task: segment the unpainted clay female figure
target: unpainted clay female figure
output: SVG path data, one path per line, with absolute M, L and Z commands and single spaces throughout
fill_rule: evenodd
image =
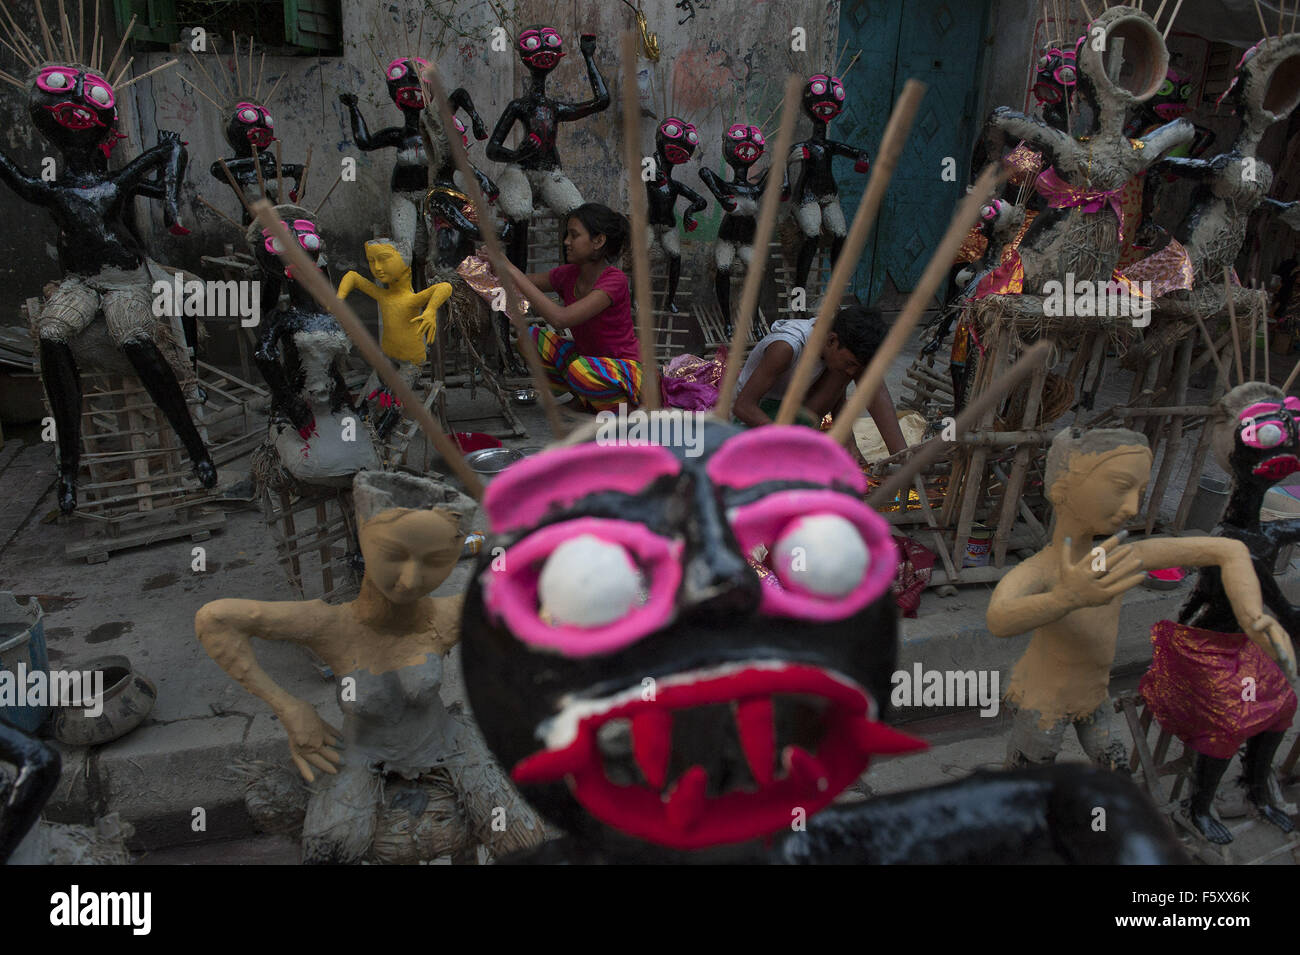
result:
M 484 496 L 499 561 L 481 556 L 464 605 L 463 665 L 467 692 L 488 745 L 541 813 L 566 833 L 519 861 L 570 862 L 944 863 L 1014 861 L 1173 862 L 1183 857 L 1166 824 L 1128 779 L 1088 767 L 1045 767 L 975 776 L 942 786 L 831 806 L 877 754 L 910 752 L 925 745 L 886 725 L 897 658 L 897 611 L 889 590 L 898 561 L 887 524 L 862 501 L 866 479 L 842 446 L 812 429 L 775 425 L 747 430 L 705 418 L 695 441 L 661 427 L 662 445 L 603 441 L 599 423 L 508 469 Z M 1107 831 L 1093 831 L 1096 806 L 1107 808 Z M 761 546 L 767 575 L 762 581 L 750 562 Z
M 538 196 L 561 221 L 585 200 L 564 173 L 556 146 L 559 123 L 579 120 L 609 108 L 610 94 L 593 57 L 597 36 L 584 33 L 579 41 L 593 95 L 591 100 L 573 105 L 552 99 L 546 92 L 547 77 L 564 56 L 563 39 L 554 27 L 534 24 L 521 30 L 517 43 L 518 52 L 530 75 L 529 90 L 521 97 L 511 101 L 498 120 L 487 145 L 486 155 L 491 160 L 508 165 L 499 178 L 501 212 L 513 224 L 507 255 L 520 271 L 528 272 L 528 224 L 533 214 L 535 200 Z M 511 149 L 504 143 L 517 123 L 523 126 L 523 136 L 518 147 Z
M 359 433 L 352 439 L 345 439 L 346 417 L 359 415 L 341 373 L 352 343 L 329 312 L 320 307 L 279 258 L 275 239 L 254 221 L 245 237 L 264 276 L 287 289 L 287 300 L 265 316 L 255 360 L 272 393 L 272 432 L 281 463 L 297 478 L 312 483 L 349 483 L 359 469 L 380 466 L 369 438 Z M 315 264 L 325 253 L 325 241 L 317 229 L 313 214 L 300 207 L 288 205 L 276 207 L 292 235 Z
M 1243 243 L 1250 214 L 1261 205 L 1274 212 L 1293 229 L 1300 229 L 1300 202 L 1283 202 L 1267 197 L 1275 176 L 1270 164 L 1256 155 L 1260 141 L 1272 124 L 1286 120 L 1300 100 L 1300 34 L 1267 38 L 1246 52 L 1238 66 L 1238 74 L 1225 96 L 1234 95 L 1242 127 L 1230 150 L 1210 159 L 1168 158 L 1158 168 L 1198 181 L 1189 212 L 1173 233 L 1190 254 L 1197 290 L 1222 288 L 1224 268 L 1232 268 Z M 1177 294 L 1175 300 L 1183 299 L 1186 294 Z
M 865 173 L 869 170 L 869 157 L 867 151 L 828 138 L 829 123 L 843 111 L 846 94 L 840 78 L 825 72 L 808 77 L 802 96 L 802 106 L 813 125 L 812 138 L 794 145 L 790 159 L 801 163 L 793 193 L 796 204 L 795 218 L 805 238 L 799 249 L 795 278 L 797 286 L 806 288 L 807 279 L 823 230 L 831 235 L 831 264 L 836 263 L 847 233 L 844 215 L 839 202 L 838 186 L 833 173 L 833 160 L 836 156 L 854 159 L 854 172 Z
M 412 247 L 414 260 L 423 262 L 427 240 L 419 211 L 428 183 L 428 166 L 419 127 L 420 116 L 425 106 L 425 96 L 420 73 L 431 65 L 421 57 L 400 57 L 390 62 L 384 71 L 389 96 L 403 115 L 403 125 L 387 127 L 371 135 L 359 109 L 357 95 L 348 92 L 340 93 L 339 100 L 348 109 L 354 141 L 363 152 L 395 147 L 397 156 L 390 183 L 390 224 L 392 236 Z
M 235 155 L 211 164 L 210 174 L 221 183 L 232 188 L 226 169 L 237 185 L 237 196 L 244 208 L 243 225 L 252 221 L 246 205 L 263 196 L 273 203 L 298 201 L 304 167 L 296 163 L 280 162 L 271 146 L 276 140 L 274 120 L 268 107 L 279 85 L 279 80 L 265 98 L 261 97 L 262 74 L 253 75 L 253 42 L 250 37 L 246 72 L 239 67 L 240 53 L 238 43 L 234 44 L 234 65 L 231 70 L 217 69 L 223 85 L 213 83 L 196 54 L 190 54 L 208 83 L 203 87 L 186 78 L 181 78 L 218 109 L 225 121 L 223 133 Z M 283 197 L 280 192 L 284 178 L 293 180 L 292 188 Z
M 1057 434 L 1048 452 L 1044 481 L 1057 516 L 1051 544 L 1010 571 L 995 588 L 986 613 L 989 631 L 1005 638 L 1033 631 L 1033 639 L 1013 671 L 1006 698 L 1018 709 L 1007 749 L 1007 768 L 1053 763 L 1072 725 L 1087 755 L 1100 765 L 1114 769 L 1126 767 L 1126 747 L 1113 731 L 1108 683 L 1118 637 L 1122 594 L 1145 579 L 1145 569 L 1178 565 L 1213 567 L 1225 582 L 1231 604 L 1247 622 L 1249 637 L 1295 667 L 1290 640 L 1276 620 L 1266 614 L 1248 550 L 1238 542 L 1219 537 L 1151 538 L 1124 544 L 1123 527 L 1137 514 L 1153 462 L 1145 436 L 1125 429 L 1065 430 Z M 1109 536 L 1100 546 L 1094 546 L 1094 537 Z
M 434 339 L 437 327 L 437 311 L 452 294 L 450 283 L 437 283 L 417 292 L 412 288 L 412 269 L 409 250 L 399 247 L 398 241 L 384 237 L 367 241 L 365 247 L 370 272 L 380 284 L 376 285 L 354 271 L 347 272 L 339 284 L 338 297 L 344 300 L 354 290 L 360 291 L 378 303 L 380 315 L 380 345 L 409 386 L 413 385 L 426 358 L 426 348 Z M 399 418 L 391 392 L 381 385 L 378 375 L 373 372 L 363 389 L 367 401 L 375 400 L 384 411 L 383 418 L 376 429 L 381 438 L 385 437 Z
M 725 210 L 715 245 L 715 293 L 722 313 L 726 334 L 731 334 L 730 282 L 737 257 L 747 270 L 752 259 L 759 201 L 770 169 L 765 170 L 754 182 L 749 180 L 750 170 L 763 154 L 766 145 L 763 133 L 758 127 L 734 123 L 722 136 L 722 157 L 734 174 L 731 181 L 722 180 L 711 168 L 701 167 L 700 178 Z M 787 165 L 783 172 L 781 196 L 784 202 L 790 195 Z
M 26 175 L 6 154 L 0 152 L 0 179 L 25 201 L 47 208 L 58 227 L 57 251 L 64 277 L 32 322 L 39 338 L 42 376 L 56 425 L 59 457 L 58 502 L 64 514 L 76 509 L 76 479 L 80 456 L 81 382 L 73 345 L 102 311 L 107 332 L 184 445 L 200 484 L 210 488 L 217 483 L 217 470 L 190 415 L 175 365 L 163 355 L 178 352 L 177 336 L 165 317 L 154 315 L 153 275 L 148 267 L 147 253 L 126 223 L 134 195 L 163 198 L 164 222 L 174 234 L 186 234 L 177 209 L 188 156 L 178 133 L 160 130 L 158 143 L 117 171 L 108 172 L 105 158 L 118 138 L 116 98 L 132 81 L 124 83 L 125 66 L 110 83 L 116 60 L 105 71 L 87 49 L 68 60 L 59 55 L 40 5 L 36 4 L 48 51 L 21 32 L 11 17 L 6 26 L 10 44 L 31 71 L 25 82 L 1 73 L 0 79 L 25 90 L 31 124 L 63 157 L 54 180 Z M 64 20 L 63 50 L 72 50 L 77 43 Z
M 675 207 L 679 198 L 686 198 L 690 204 L 682 216 L 682 223 L 688 233 L 699 225 L 694 217 L 707 208 L 707 199 L 673 177 L 673 167 L 685 164 L 693 155 L 699 143 L 696 127 L 683 119 L 673 116 L 660 123 L 656 132 L 655 177 L 646 181 L 648 227 L 647 231 L 648 247 L 658 247 L 668 262 L 668 284 L 663 307 L 674 314 L 679 311 L 675 303 L 681 268 L 681 251 Z
M 1077 53 L 1077 93 L 1089 106 L 1095 121 L 1090 135 L 1077 139 L 1071 133 L 1002 106 L 994 111 L 990 122 L 1042 152 L 1050 167 L 1038 178 L 1037 189 L 1047 199 L 1048 209 L 1037 217 L 1018 248 L 1024 274 L 1023 291 L 1041 295 L 1044 284 L 1072 272 L 1076 281 L 1111 281 L 1123 241 L 1130 227 L 1122 221 L 1120 192 L 1127 183 L 1176 147 L 1191 141 L 1196 132 L 1189 122 L 1179 118 L 1158 128 L 1141 140 L 1131 141 L 1122 133 L 1128 109 L 1146 101 L 1160 88 L 1168 67 L 1168 53 L 1161 35 L 1148 15 L 1131 7 L 1111 7 L 1091 22 Z M 1124 40 L 1124 56 L 1136 67 L 1130 90 L 1109 78 L 1103 49 L 1113 56 L 1117 40 Z
M 309 784 L 324 774 L 311 792 L 302 828 L 304 863 L 356 863 L 382 855 L 384 861 L 426 861 L 447 851 L 461 859 L 479 843 L 501 852 L 537 845 L 544 837 L 540 821 L 513 791 L 465 718 L 446 710 L 440 695 L 445 656 L 459 639 L 462 596 L 427 597 L 445 581 L 458 561 L 475 502 L 444 484 L 399 473 L 361 472 L 354 481 L 354 496 L 365 574 L 357 600 L 334 606 L 319 600 L 279 602 L 227 599 L 206 603 L 195 616 L 195 631 L 204 648 L 235 680 L 270 706 L 287 731 L 293 764 Z M 339 703 L 344 715 L 341 731 L 327 724 L 312 705 L 287 693 L 256 663 L 251 638 L 297 642 L 317 653 L 339 677 Z M 448 793 L 464 810 L 445 815 Z
M 1188 811 L 1192 824 L 1211 842 L 1225 844 L 1233 837 L 1213 813 L 1214 795 L 1230 761 L 1244 742 L 1243 784 L 1248 801 L 1261 817 L 1288 833 L 1295 827 L 1272 780 L 1272 760 L 1297 708 L 1297 697 L 1288 683 L 1296 674 L 1265 646 L 1255 647 L 1253 632 L 1242 627 L 1243 616 L 1230 599 L 1229 580 L 1217 568 L 1207 567 L 1200 571 L 1192 592 L 1179 613 L 1179 622 L 1163 621 L 1152 628 L 1153 662 L 1139 687 L 1157 721 L 1196 753 Z M 1238 385 L 1220 400 L 1222 420 L 1215 431 L 1213 447 L 1216 459 L 1233 478 L 1228 502 L 1216 534 L 1248 550 L 1265 604 L 1290 634 L 1300 633 L 1300 610 L 1282 591 L 1273 573 L 1279 549 L 1300 539 L 1300 520 L 1260 521 L 1260 510 L 1270 486 L 1300 470 L 1300 401 L 1261 381 Z

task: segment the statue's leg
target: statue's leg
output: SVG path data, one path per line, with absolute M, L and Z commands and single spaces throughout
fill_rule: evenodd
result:
M 39 339 L 42 377 L 55 423 L 59 458 L 58 503 L 63 514 L 71 513 L 76 507 L 76 482 L 80 453 L 81 388 L 78 369 L 69 342 L 92 322 L 99 307 L 99 294 L 81 281 L 65 280 L 41 308 L 35 323 Z
M 1116 729 L 1113 710 L 1107 700 L 1090 716 L 1075 722 L 1076 733 L 1086 754 L 1100 767 L 1128 775 L 1128 750 Z
M 550 172 L 539 174 L 536 183 L 545 204 L 557 217 L 559 221 L 557 244 L 562 260 L 564 238 L 567 231 L 567 217 L 572 210 L 582 205 L 584 200 L 576 186 L 559 169 Z
M 390 204 L 390 227 L 392 231 L 392 238 L 403 244 L 413 270 L 412 275 L 422 275 L 423 260 L 427 252 L 427 237 L 421 228 L 421 218 L 416 202 L 409 193 L 392 192 Z
M 822 221 L 824 229 L 831 235 L 831 247 L 830 251 L 832 268 L 837 262 L 847 235 L 847 230 L 845 217 L 837 195 L 824 202 L 822 210 Z
M 213 488 L 217 481 L 217 471 L 190 415 L 186 400 L 173 368 L 164 357 L 153 337 L 161 321 L 152 314 L 149 286 L 132 284 L 114 287 L 104 293 L 102 305 L 109 334 L 131 363 L 144 387 L 154 402 L 163 412 L 187 451 L 199 481 L 204 487 Z
M 1214 797 L 1220 782 L 1231 760 L 1211 757 L 1197 752 L 1193 772 L 1192 791 L 1188 803 L 1188 811 L 1191 822 L 1206 839 L 1217 844 L 1227 844 L 1234 840 L 1231 833 L 1215 816 L 1213 810 Z
M 1286 833 L 1294 830 L 1294 823 L 1273 797 L 1270 784 L 1273 758 L 1284 736 L 1283 730 L 1258 734 L 1248 740 L 1244 762 L 1244 781 L 1247 787 L 1247 798 L 1263 818 Z
M 533 197 L 532 188 L 523 170 L 516 165 L 508 165 L 497 180 L 499 191 L 497 205 L 505 219 L 511 223 L 511 234 L 507 250 L 508 259 L 522 271 L 528 272 L 528 241 L 529 221 L 533 213 Z
M 302 860 L 304 864 L 357 864 L 363 861 L 373 842 L 383 796 L 382 783 L 378 775 L 364 766 L 352 767 L 345 764 L 337 774 L 323 774 L 318 777 L 304 817 L 302 836 Z
M 1042 727 L 1041 714 L 1036 710 L 1018 709 L 1015 715 L 1005 757 L 1004 769 L 1020 769 L 1032 766 L 1053 764 L 1062 746 L 1066 729 L 1071 725 L 1069 720 L 1061 719 Z
M 798 252 L 795 276 L 796 286 L 806 290 L 808 277 L 820 240 L 822 221 L 821 207 L 815 199 L 799 205 L 795 211 L 795 218 L 804 237 Z
M 725 331 L 729 336 L 731 327 L 730 294 L 730 278 L 736 251 L 736 244 L 728 240 L 719 239 L 715 245 L 715 293 L 721 312 Z
M 663 227 L 660 237 L 660 243 L 664 251 L 667 265 L 668 279 L 667 291 L 664 307 L 670 312 L 676 314 L 679 310 L 675 302 L 681 271 L 681 253 L 679 236 L 676 227 Z

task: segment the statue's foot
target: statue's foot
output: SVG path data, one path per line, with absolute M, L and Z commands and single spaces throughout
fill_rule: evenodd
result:
M 1247 800 L 1256 814 L 1285 833 L 1291 833 L 1295 828 L 1295 824 L 1290 816 L 1274 803 L 1271 795 L 1266 788 L 1258 787 L 1251 787 L 1247 792 Z
M 680 311 L 678 307 L 675 302 L 669 301 L 671 302 L 666 303 L 666 310 L 673 314 L 678 314 Z
M 194 473 L 202 486 L 206 488 L 212 488 L 217 484 L 218 476 L 217 470 L 215 464 L 206 455 L 194 463 Z
M 1233 837 L 1230 831 L 1209 811 L 1202 812 L 1189 806 L 1187 812 L 1190 820 L 1200 834 L 1209 841 L 1216 844 L 1225 845 L 1233 841 Z
M 58 504 L 61 512 L 66 515 L 75 512 L 77 504 L 75 475 L 61 474 L 58 480 L 57 491 Z

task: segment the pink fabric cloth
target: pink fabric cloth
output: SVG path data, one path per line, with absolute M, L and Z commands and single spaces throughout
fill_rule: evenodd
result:
M 1080 207 L 1084 213 L 1097 213 L 1108 204 L 1112 207 L 1118 219 L 1118 240 L 1122 243 L 1124 236 L 1124 215 L 1120 197 L 1123 188 L 1107 191 L 1090 191 L 1075 187 L 1058 175 L 1053 167 L 1050 167 L 1037 178 L 1036 188 L 1052 208 Z
M 588 321 L 570 329 L 579 354 L 588 357 L 601 357 L 635 361 L 640 359 L 639 347 L 631 314 L 629 282 L 625 273 L 611 265 L 604 270 L 593 285 L 593 289 L 605 292 L 611 298 L 611 305 Z M 551 269 L 548 275 L 552 287 L 560 296 L 564 305 L 569 306 L 575 302 L 574 287 L 579 275 L 579 266 L 568 264 Z

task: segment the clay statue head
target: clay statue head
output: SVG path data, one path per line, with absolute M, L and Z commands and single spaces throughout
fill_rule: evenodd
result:
M 477 506 L 474 501 L 448 485 L 425 478 L 394 472 L 360 471 L 352 482 L 360 545 L 365 564 L 365 579 L 393 604 L 411 604 L 438 588 L 446 580 L 460 558 L 467 527 Z
M 1161 88 L 1169 68 L 1169 54 L 1162 35 L 1149 15 L 1132 7 L 1116 6 L 1106 10 L 1089 24 L 1079 46 L 1077 55 L 1078 89 L 1100 113 L 1122 125 L 1127 110 L 1152 98 Z
M 1078 77 L 1076 45 L 1072 48 L 1062 44 L 1051 43 L 1044 51 L 1038 61 L 1036 78 L 1031 91 L 1042 110 L 1046 121 L 1055 128 L 1064 130 L 1067 124 L 1067 118 L 1072 107 Z
M 274 140 L 274 121 L 268 110 L 263 106 L 251 100 L 241 100 L 231 108 L 224 132 L 228 144 L 241 156 L 252 156 L 268 148 Z
M 680 165 L 685 163 L 692 157 L 699 142 L 697 128 L 692 124 L 676 116 L 666 118 L 658 127 L 656 133 L 656 147 L 664 159 L 671 165 Z
M 802 95 L 802 105 L 806 114 L 816 123 L 827 124 L 843 111 L 846 97 L 845 90 L 839 78 L 828 74 L 820 73 L 809 77 L 805 84 Z
M 113 88 L 104 77 L 82 65 L 48 61 L 32 74 L 28 82 L 28 108 L 33 124 L 48 141 L 65 154 L 91 151 L 98 148 L 107 153 L 119 137 L 116 130 L 117 117 L 116 98 Z
M 1300 34 L 1293 33 L 1279 37 L 1269 37 L 1247 50 L 1237 65 L 1237 75 L 1219 99 L 1220 104 L 1226 97 L 1232 101 L 1247 130 L 1259 136 L 1269 125 L 1286 119 L 1300 102 Z
M 741 124 L 733 124 L 723 135 L 723 144 L 722 151 L 724 160 L 737 171 L 748 169 L 764 154 L 765 140 L 762 132 L 758 127 Z
M 485 499 L 496 557 L 485 548 L 467 594 L 462 628 L 466 687 L 485 740 L 534 806 L 577 840 L 631 856 L 678 858 L 673 853 L 742 845 L 788 830 L 797 809 L 811 816 L 860 775 L 872 755 L 920 746 L 882 724 L 897 650 L 896 611 L 889 590 L 898 558 L 887 524 L 861 500 L 866 479 L 842 447 L 807 428 L 775 426 L 748 430 L 696 416 L 691 441 L 667 412 L 645 418 L 660 444 L 604 435 L 602 420 L 559 447 L 519 462 L 489 485 Z
M 404 241 L 383 237 L 366 241 L 365 252 L 369 269 L 376 280 L 386 286 L 391 287 L 410 275 L 411 269 L 409 249 Z
M 275 210 L 283 220 L 290 234 L 302 247 L 314 264 L 318 264 L 325 250 L 325 241 L 318 231 L 313 214 L 297 205 L 276 205 Z M 291 268 L 284 265 L 278 254 L 278 244 L 268 230 L 262 228 L 255 220 L 246 231 L 246 239 L 259 265 L 265 273 L 273 277 L 293 278 Z
M 1265 488 L 1300 470 L 1300 400 L 1286 395 L 1276 387 L 1260 382 L 1246 382 L 1229 391 L 1219 402 L 1220 422 L 1213 437 L 1213 449 L 1217 463 L 1234 476 L 1235 483 Z
M 1138 512 L 1150 474 L 1152 459 L 1146 436 L 1126 429 L 1092 429 L 1067 428 L 1058 433 L 1050 446 L 1046 462 L 1044 483 L 1049 498 L 1058 511 L 1067 513 L 1094 535 L 1109 535 L 1124 527 Z
M 1161 121 L 1171 121 L 1184 115 L 1190 107 L 1190 100 L 1194 89 L 1190 77 L 1170 67 L 1167 72 L 1166 77 L 1155 95 L 1146 103 L 1146 107 Z
M 517 48 L 521 59 L 530 71 L 544 75 L 553 70 L 564 56 L 562 36 L 554 27 L 543 25 L 529 25 L 520 32 L 517 42 Z
M 402 110 L 422 110 L 426 104 L 421 79 L 421 73 L 430 66 L 428 61 L 418 57 L 403 57 L 391 61 L 384 73 L 389 94 L 395 104 Z

